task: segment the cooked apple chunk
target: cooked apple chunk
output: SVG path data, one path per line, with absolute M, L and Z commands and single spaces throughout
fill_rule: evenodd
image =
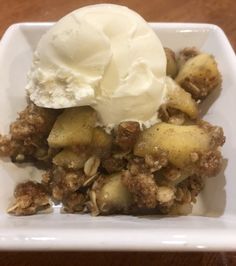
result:
M 173 78 L 175 78 L 175 76 L 176 76 L 178 72 L 178 68 L 176 59 L 174 51 L 169 48 L 164 48 L 166 56 L 167 62 L 167 70 L 166 68 L 167 75 Z
M 100 127 L 96 127 L 93 131 L 92 143 L 91 144 L 93 153 L 101 157 L 106 157 L 110 153 L 112 145 L 112 136 L 107 133 L 106 133 L 104 129 Z
M 89 154 L 85 152 L 76 152 L 69 148 L 65 148 L 60 152 L 53 158 L 53 163 L 58 166 L 66 167 L 67 168 L 78 169 L 83 168 L 85 163 L 89 156 Z
M 181 169 L 185 169 L 193 165 L 198 165 L 207 153 L 211 151 L 215 154 L 218 147 L 222 145 L 224 141 L 223 131 L 219 129 L 221 128 L 211 126 L 208 123 L 206 127 L 204 123 L 199 125 L 186 125 L 182 126 L 164 123 L 156 124 L 150 128 L 143 131 L 140 136 L 134 148 L 134 154 L 138 156 L 144 157 L 147 155 L 155 155 L 162 151 L 166 152 L 168 157 L 168 161 L 173 165 Z M 218 159 L 219 163 L 220 163 L 220 158 Z
M 100 179 L 97 184 L 91 192 L 90 195 L 92 209 L 96 209 L 97 211 L 94 215 L 100 214 L 121 213 L 127 212 L 131 205 L 133 201 L 132 196 L 126 187 L 122 182 L 122 173 L 117 173 Z
M 93 130 L 95 126 L 96 118 L 96 112 L 91 108 L 86 106 L 84 107 L 80 107 L 65 109 L 63 113 L 58 117 L 49 135 L 48 140 L 49 146 L 55 148 L 61 147 L 76 146 L 76 145 L 81 146 L 85 146 L 90 144 L 92 140 L 93 134 Z
M 210 93 L 215 89 L 221 85 L 221 76 L 217 66 L 217 64 L 213 56 L 205 53 L 202 53 L 186 61 L 187 62 L 183 65 L 175 79 L 178 84 L 191 94 L 194 99 L 198 100 L 198 99 L 202 100 Z
M 167 88 L 167 100 L 165 104 L 165 109 L 166 107 L 168 112 L 168 108 L 172 108 L 173 109 L 178 110 L 185 114 L 190 118 L 195 120 L 198 116 L 198 109 L 197 104 L 193 98 L 192 98 L 191 94 L 187 92 L 178 85 L 175 81 L 170 78 L 166 78 Z

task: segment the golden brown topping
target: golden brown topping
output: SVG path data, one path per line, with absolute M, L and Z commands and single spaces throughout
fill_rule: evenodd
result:
M 125 151 L 132 150 L 133 147 L 138 137 L 141 130 L 140 131 L 140 126 L 138 122 L 126 121 L 120 123 L 117 130 L 117 133 L 115 141 L 118 146 L 123 150 Z
M 177 186 L 176 196 L 175 199 L 177 202 L 184 203 L 196 202 L 196 198 L 197 196 L 203 188 L 204 186 L 204 182 L 201 176 L 193 175 L 186 179 Z
M 157 186 L 155 182 L 154 178 L 152 174 L 147 174 L 141 173 L 137 175 L 132 175 L 129 171 L 125 171 L 122 176 L 122 181 L 124 185 L 128 188 L 128 190 L 132 195 L 134 199 L 135 204 L 140 208 L 155 208 L 157 204 Z
M 0 141 L 0 151 L 2 154 L 2 156 L 10 156 L 13 161 L 20 162 L 37 160 L 46 162 L 50 162 L 51 160 L 46 139 L 49 132 L 57 116 L 58 111 L 38 107 L 31 103 L 20 113 L 18 119 L 10 125 L 10 134 L 9 138 L 1 136 Z
M 207 122 L 202 120 L 201 119 L 198 123 L 200 127 L 204 129 L 210 135 L 211 139 L 211 145 L 212 149 L 214 149 L 220 146 L 224 146 L 223 145 L 225 141 L 225 138 L 224 133 L 222 128 L 217 126 L 214 126 Z
M 16 215 L 29 215 L 34 214 L 41 210 L 44 210 L 50 207 L 50 203 L 49 196 L 44 186 L 38 183 L 35 183 L 31 181 L 28 181 L 28 182 L 17 185 L 17 186 L 14 193 L 15 199 L 15 201 L 13 205 L 8 209 L 8 213 L 10 213 Z
M 221 168 L 222 162 L 222 156 L 220 152 L 216 150 L 217 151 L 209 151 L 203 154 L 202 155 L 200 159 L 199 166 L 199 173 L 203 176 L 211 177 L 216 176 L 219 172 Z
M 199 53 L 200 55 L 200 51 L 195 47 L 189 47 L 185 48 L 179 52 L 178 61 L 178 65 L 180 69 L 186 62 L 188 60 L 198 55 Z
M 140 173 L 148 173 L 150 172 L 149 167 L 145 162 L 144 158 L 138 157 L 134 157 L 130 158 L 128 162 L 127 167 L 129 171 L 132 175 L 138 175 Z
M 182 174 L 180 169 L 173 166 L 169 166 L 165 168 L 162 171 L 163 176 L 169 181 L 175 181 L 179 179 L 180 179 Z
M 45 184 L 43 185 L 48 186 L 52 180 L 53 178 L 53 169 L 50 169 L 48 170 L 42 174 L 42 184 Z
M 123 168 L 124 170 L 125 163 L 123 159 L 115 158 L 111 157 L 102 161 L 102 167 L 105 168 L 106 171 L 110 174 L 121 171 Z
M 40 135 L 47 136 L 49 133 L 57 116 L 58 112 L 55 110 L 38 107 L 32 103 L 30 103 L 26 108 L 25 110 L 19 113 L 19 116 L 17 120 L 11 124 L 10 129 L 10 133 L 13 139 L 20 140 L 24 140 L 30 136 L 39 134 Z
M 146 164 L 150 170 L 150 172 L 155 172 L 159 170 L 163 167 L 164 167 L 168 164 L 168 160 L 167 153 L 163 151 L 160 150 L 159 153 L 158 153 L 154 155 L 145 155 L 145 157 L 144 159 Z
M 83 184 L 85 182 L 86 178 L 82 171 L 68 170 L 64 169 L 61 167 L 56 167 L 53 171 L 51 180 L 50 185 L 52 192 L 52 196 L 55 201 L 62 201 L 62 199 L 70 193 L 77 191 Z
M 64 208 L 65 211 L 71 213 L 77 212 L 81 212 L 83 211 L 85 207 L 86 197 L 82 194 L 78 192 L 73 192 L 75 193 L 68 194 L 64 197 L 62 201 Z

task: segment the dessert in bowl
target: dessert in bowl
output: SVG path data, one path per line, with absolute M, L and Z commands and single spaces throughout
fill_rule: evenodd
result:
M 90 213 L 94 215 L 125 214 L 162 214 L 181 215 L 190 213 L 198 195 L 204 187 L 205 179 L 216 176 L 221 171 L 222 159 L 220 149 L 225 140 L 222 128 L 201 120 L 199 112 L 199 107 L 209 95 L 221 86 L 221 75 L 214 57 L 193 47 L 185 47 L 176 55 L 171 49 L 163 47 L 158 37 L 148 24 L 136 13 L 124 7 L 113 5 L 95 5 L 76 10 L 64 17 L 44 34 L 37 45 L 26 88 L 27 106 L 19 115 L 15 122 L 11 123 L 9 136 L 2 136 L 0 149 L 2 156 L 9 156 L 13 162 L 18 164 L 28 162 L 44 170 L 41 180 L 36 182 L 31 180 L 16 184 L 14 195 L 15 200 L 9 205 L 8 213 L 16 215 L 29 215 L 48 210 L 54 204 L 61 204 L 64 211 L 71 213 Z

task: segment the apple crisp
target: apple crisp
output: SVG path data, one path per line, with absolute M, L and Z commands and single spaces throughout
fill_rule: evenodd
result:
M 148 213 L 179 215 L 191 212 L 191 207 L 197 201 L 197 197 L 204 187 L 205 179 L 216 176 L 221 170 L 222 156 L 219 148 L 224 144 L 225 140 L 223 129 L 200 119 L 199 112 L 199 105 L 207 96 L 221 84 L 221 77 L 213 56 L 201 52 L 194 48 L 186 48 L 180 52 L 178 58 L 172 50 L 166 48 L 166 53 L 168 61 L 167 70 L 169 77 L 167 82 L 174 83 L 174 89 L 168 91 L 168 98 L 158 111 L 160 121 L 149 128 L 145 128 L 136 121 L 123 121 L 108 134 L 104 128 L 97 126 L 97 114 L 91 107 L 85 106 L 56 110 L 38 107 L 30 101 L 27 106 L 10 126 L 9 136 L 0 136 L 0 155 L 10 157 L 13 163 L 29 162 L 45 170 L 40 183 L 29 181 L 17 185 L 14 194 L 15 202 L 8 208 L 8 213 L 15 215 L 30 215 L 47 209 L 54 204 L 61 204 L 64 211 L 71 213 L 90 213 L 94 215 L 125 214 L 150 214 Z

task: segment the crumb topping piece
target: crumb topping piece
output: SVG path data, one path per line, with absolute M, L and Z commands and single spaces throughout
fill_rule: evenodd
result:
M 48 209 L 50 206 L 50 198 L 45 187 L 41 184 L 39 183 L 35 183 L 31 181 L 27 181 L 29 182 L 22 183 L 18 185 L 15 189 L 14 195 L 15 197 L 15 201 L 12 206 L 11 205 L 8 209 L 8 213 L 13 214 L 18 216 L 21 215 L 31 215 L 43 210 Z

